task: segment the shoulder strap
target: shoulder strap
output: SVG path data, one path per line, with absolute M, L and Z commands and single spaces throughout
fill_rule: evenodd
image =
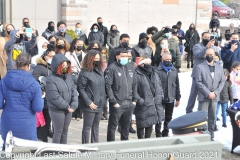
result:
M 72 55 L 80 69 L 81 69 L 81 66 L 74 55 L 73 53 Z

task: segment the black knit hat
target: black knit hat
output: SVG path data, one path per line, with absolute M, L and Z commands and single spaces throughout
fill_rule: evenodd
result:
M 139 41 L 144 38 L 147 38 L 148 40 L 148 37 L 146 33 L 141 33 L 139 36 Z
M 52 23 L 55 24 L 53 23 L 55 22 L 52 21 L 48 22 L 48 27 L 50 27 Z

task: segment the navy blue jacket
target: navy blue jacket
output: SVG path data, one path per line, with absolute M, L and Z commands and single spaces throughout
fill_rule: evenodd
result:
M 240 62 L 240 47 L 238 47 L 233 53 L 230 49 L 231 45 L 229 44 L 228 44 L 222 48 L 221 51 L 221 58 L 223 62 L 223 68 L 228 69 L 230 72 L 231 65 L 232 65 L 234 61 L 236 61 Z

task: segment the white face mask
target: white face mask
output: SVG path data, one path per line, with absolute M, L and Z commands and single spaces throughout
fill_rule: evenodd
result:
M 51 64 L 52 60 L 53 59 L 50 59 L 46 62 L 49 64 Z
M 47 49 L 40 48 L 39 50 L 38 48 L 38 55 L 42 55 Z
M 165 49 L 166 48 L 168 47 L 167 44 L 161 44 L 161 48 Z

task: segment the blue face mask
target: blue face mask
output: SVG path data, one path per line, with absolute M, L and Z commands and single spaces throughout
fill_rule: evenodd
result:
M 165 33 L 165 35 L 169 40 L 172 36 L 170 32 L 169 33 Z
M 93 29 L 94 32 L 98 32 L 98 29 Z
M 128 58 L 126 57 L 127 58 L 122 58 L 119 60 L 121 65 L 123 65 L 123 66 L 127 64 L 128 62 Z
M 81 32 L 81 28 L 76 28 L 75 32 L 77 33 Z

